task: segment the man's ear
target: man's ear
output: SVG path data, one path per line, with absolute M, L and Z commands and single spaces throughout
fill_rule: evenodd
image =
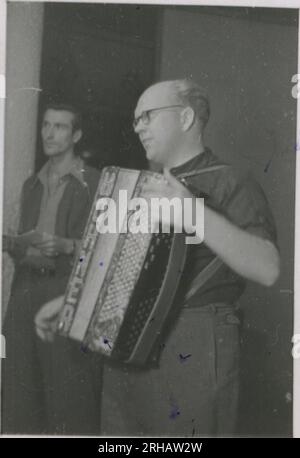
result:
M 187 131 L 191 128 L 194 123 L 195 119 L 195 113 L 192 107 L 186 107 L 181 113 L 181 122 L 183 131 Z
M 75 144 L 79 142 L 82 137 L 82 131 L 83 130 L 80 129 L 76 130 L 73 134 L 73 141 Z

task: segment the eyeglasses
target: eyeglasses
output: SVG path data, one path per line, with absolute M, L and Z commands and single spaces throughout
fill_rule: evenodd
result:
M 133 128 L 135 129 L 139 123 L 141 121 L 142 121 L 144 125 L 148 125 L 150 122 L 152 118 L 152 113 L 162 110 L 175 108 L 178 107 L 184 107 L 184 105 L 172 105 L 168 106 L 165 106 L 151 109 L 143 111 L 140 116 L 139 116 L 133 120 Z

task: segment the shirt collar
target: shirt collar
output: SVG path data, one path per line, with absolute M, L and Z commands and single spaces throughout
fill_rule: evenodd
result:
M 84 163 L 82 159 L 77 157 L 72 161 L 63 169 L 59 171 L 59 179 L 62 179 L 67 176 L 72 176 L 79 181 L 82 185 L 86 187 L 86 183 L 84 179 L 84 174 L 85 170 Z M 47 182 L 48 178 L 48 173 L 50 165 L 50 161 L 47 161 L 40 170 L 37 174 L 33 184 L 34 185 L 38 179 L 44 186 Z
M 212 154 L 210 149 L 207 147 L 205 147 L 204 151 L 201 152 L 187 161 L 183 163 L 178 166 L 171 168 L 170 172 L 176 176 L 183 172 L 188 172 L 194 170 L 195 168 L 200 169 L 205 167 L 210 163 Z

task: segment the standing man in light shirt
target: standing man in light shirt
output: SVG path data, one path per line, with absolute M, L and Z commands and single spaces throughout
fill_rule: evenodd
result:
M 72 106 L 61 104 L 47 106 L 44 112 L 41 131 L 44 152 L 48 160 L 39 172 L 29 177 L 23 185 L 20 213 L 19 235 L 35 229 L 40 235 L 40 240 L 24 249 L 10 243 L 9 252 L 15 261 L 15 274 L 11 290 L 11 295 L 2 332 L 6 339 L 6 358 L 3 363 L 2 392 L 2 428 L 4 433 L 51 434 L 98 434 L 100 426 L 99 406 L 101 367 L 92 355 L 82 352 L 77 344 L 59 338 L 52 344 L 44 343 L 37 339 L 34 329 L 34 317 L 41 305 L 60 294 L 64 293 L 79 243 L 82 236 L 99 179 L 99 171 L 85 165 L 82 160 L 75 152 L 75 148 L 82 135 L 80 113 Z

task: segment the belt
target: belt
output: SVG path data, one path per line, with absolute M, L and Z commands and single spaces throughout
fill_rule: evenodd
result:
M 53 277 L 55 274 L 55 269 L 44 267 L 40 267 L 28 266 L 28 269 L 32 274 L 37 275 L 43 277 Z
M 197 307 L 190 307 L 186 305 L 183 308 L 184 311 L 197 311 L 197 313 L 201 313 L 211 315 L 221 319 L 228 324 L 241 324 L 240 319 L 234 314 L 239 308 L 239 304 L 216 303 L 212 303 L 201 306 Z

